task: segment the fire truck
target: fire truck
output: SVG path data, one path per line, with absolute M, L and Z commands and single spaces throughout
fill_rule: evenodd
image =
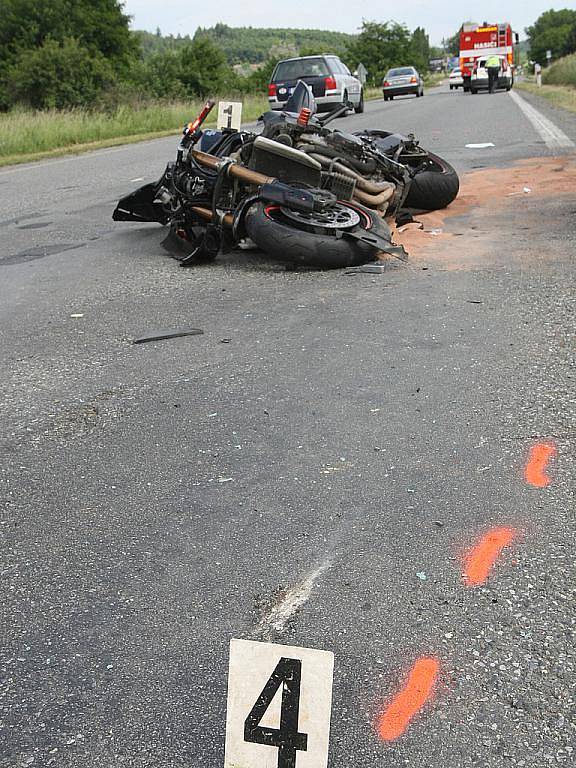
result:
M 518 33 L 513 33 L 510 23 L 504 23 L 488 24 L 464 23 L 460 31 L 460 52 L 459 56 L 460 68 L 463 79 L 463 87 L 465 91 L 469 91 L 471 74 L 477 58 L 491 54 L 506 56 L 510 65 L 515 66 L 515 54 L 514 45 L 518 43 Z

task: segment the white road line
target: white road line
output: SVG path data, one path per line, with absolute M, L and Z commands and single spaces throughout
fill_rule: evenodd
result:
M 309 599 L 316 581 L 324 572 L 332 566 L 332 560 L 327 560 L 318 568 L 306 576 L 303 580 L 287 591 L 282 600 L 276 605 L 271 610 L 266 616 L 261 619 L 254 632 L 255 636 L 264 639 L 269 637 L 272 632 L 281 632 L 289 620 Z
M 518 94 L 514 91 L 510 91 L 509 95 L 524 114 L 549 148 L 554 149 L 570 148 L 575 146 L 574 142 L 559 128 Z

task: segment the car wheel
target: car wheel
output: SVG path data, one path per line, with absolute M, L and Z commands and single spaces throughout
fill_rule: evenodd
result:
M 363 90 L 361 90 L 360 95 L 360 99 L 358 104 L 354 109 L 355 113 L 360 114 L 364 112 L 364 97 Z
M 453 89 L 453 85 L 450 85 L 449 87 L 452 92 Z

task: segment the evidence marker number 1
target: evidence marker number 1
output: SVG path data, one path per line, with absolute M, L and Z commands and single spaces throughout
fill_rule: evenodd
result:
M 225 758 L 225 768 L 322 768 L 327 767 L 332 695 L 334 656 L 332 652 L 268 643 L 232 639 L 230 645 Z

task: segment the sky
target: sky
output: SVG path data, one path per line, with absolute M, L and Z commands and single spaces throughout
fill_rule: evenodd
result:
M 418 26 L 423 26 L 429 35 L 431 44 L 439 45 L 442 39 L 455 33 L 465 20 L 494 23 L 509 21 L 515 31 L 520 33 L 521 39 L 525 37 L 524 30 L 543 12 L 551 8 L 550 0 L 487 0 L 464 3 L 453 0 L 404 0 L 393 4 L 375 0 L 363 0 L 362 4 L 349 0 L 270 1 L 262 0 L 221 0 L 211 3 L 192 3 L 188 0 L 125 0 L 125 12 L 133 17 L 132 28 L 154 31 L 159 27 L 163 34 L 193 35 L 198 26 L 210 27 L 219 22 L 234 26 L 273 27 L 288 27 L 326 29 L 354 33 L 358 31 L 363 19 L 383 22 L 391 19 L 404 24 L 411 30 Z M 576 9 L 574 0 L 561 0 L 552 7 Z

